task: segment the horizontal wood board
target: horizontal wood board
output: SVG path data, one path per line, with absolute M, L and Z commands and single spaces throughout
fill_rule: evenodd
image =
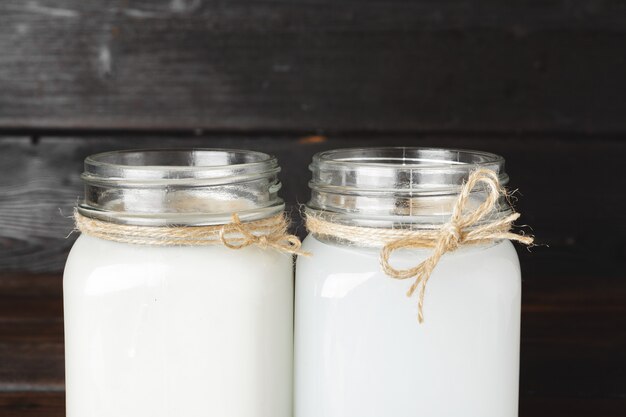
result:
M 74 0 L 8 0 L 0 3 L 0 334 L 0 416 L 64 416 L 61 270 L 74 239 L 70 215 L 83 190 L 79 177 L 86 154 L 117 149 L 148 147 L 222 147 L 255 149 L 277 154 L 283 166 L 283 191 L 298 234 L 304 235 L 296 207 L 307 200 L 308 164 L 313 152 L 338 147 L 397 145 L 473 148 L 504 154 L 513 188 L 520 188 L 518 206 L 522 223 L 531 225 L 541 246 L 519 250 L 523 271 L 523 319 L 521 361 L 521 416 L 613 417 L 626 415 L 626 230 L 623 168 L 626 96 L 626 2 L 608 0 L 535 2 L 399 0 L 291 1 L 140 0 L 85 2 Z
M 575 417 L 580 416 L 609 417 L 622 416 L 626 408 L 626 358 L 623 354 L 626 348 L 626 330 L 623 325 L 626 318 L 626 307 L 612 302 L 602 302 L 602 296 L 594 297 L 595 303 L 571 305 L 565 286 L 563 292 L 554 295 L 550 303 L 524 299 L 522 326 L 520 404 L 522 417 L 551 416 Z M 61 275 L 34 275 L 1 273 L 0 278 L 0 416 L 24 416 L 33 415 L 62 416 L 64 411 L 62 300 Z M 615 288 L 623 297 L 626 292 L 625 280 L 620 280 L 620 285 Z
M 395 1 L 367 0 L 334 2 L 325 0 L 273 1 L 142 0 L 85 2 L 78 0 L 7 0 L 0 4 L 0 129 L 139 129 L 257 131 L 414 131 L 483 132 L 549 131 L 618 133 L 626 131 L 624 113 L 626 85 L 626 3 L 607 0 L 538 2 L 530 0 L 510 2 L 454 0 L 450 1 Z
M 213 135 L 182 138 L 160 136 L 98 137 L 0 137 L 0 415 L 15 416 L 44 415 L 63 416 L 63 337 L 61 271 L 66 255 L 76 235 L 67 236 L 73 227 L 69 214 L 83 191 L 79 178 L 84 157 L 92 153 L 118 149 L 153 147 L 222 147 L 256 149 L 277 155 L 282 164 L 283 194 L 297 221 L 296 203 L 308 200 L 308 164 L 313 153 L 329 148 L 392 145 L 434 146 L 474 148 L 501 153 L 507 158 L 507 169 L 512 178 L 511 187 L 520 189 L 517 206 L 523 214 L 523 222 L 532 225 L 540 243 L 550 245 L 519 251 L 524 272 L 521 374 L 521 416 L 586 416 L 611 417 L 624 415 L 626 408 L 626 364 L 623 353 L 626 349 L 626 293 L 624 264 L 626 223 L 620 215 L 624 197 L 619 193 L 621 161 L 626 143 L 610 138 L 600 138 L 594 141 L 512 135 L 497 137 L 438 135 L 301 136 L 286 135 Z
M 603 283 L 626 275 L 626 266 L 623 261 L 626 251 L 626 222 L 621 212 L 625 198 L 618 190 L 622 176 L 619 170 L 626 150 L 626 143 L 614 140 L 573 143 L 560 139 L 516 137 L 481 138 L 417 135 L 409 137 L 393 137 L 273 136 L 216 136 L 181 139 L 162 137 L 47 137 L 34 141 L 28 138 L 0 138 L 0 270 L 43 272 L 57 272 L 62 269 L 66 255 L 76 235 L 72 233 L 72 209 L 82 196 L 82 185 L 79 178 L 84 158 L 89 154 L 117 149 L 153 147 L 225 147 L 261 150 L 277 155 L 282 165 L 283 195 L 295 221 L 294 230 L 303 235 L 296 206 L 307 201 L 309 194 L 307 183 L 311 176 L 307 168 L 314 153 L 325 149 L 362 146 L 401 145 L 475 148 L 501 153 L 507 158 L 507 169 L 511 177 L 510 188 L 519 189 L 517 207 L 523 215 L 520 224 L 531 225 L 540 245 L 530 250 L 519 249 L 527 276 L 597 276 L 592 291 L 603 291 Z

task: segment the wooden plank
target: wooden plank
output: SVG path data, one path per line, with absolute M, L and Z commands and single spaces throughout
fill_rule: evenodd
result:
M 62 391 L 64 387 L 62 282 L 60 275 L 42 275 L 0 274 L 0 391 Z
M 526 397 L 522 396 L 520 403 L 520 417 L 535 417 L 539 416 L 554 417 L 623 417 L 626 412 L 626 399 L 599 399 L 560 397 L 562 398 L 548 398 Z
M 595 0 L 586 2 L 525 0 L 516 3 L 455 1 L 344 1 L 310 0 L 297 2 L 236 0 L 227 2 L 195 0 L 154 1 L 150 0 L 85 2 L 78 0 L 8 0 L 0 3 L 0 129 L 163 129 L 335 131 L 398 131 L 427 130 L 464 131 L 532 131 L 625 132 L 626 120 L 623 116 L 626 62 L 622 49 L 626 39 L 626 6 L 621 2 Z
M 82 193 L 79 177 L 84 157 L 92 153 L 117 149 L 152 147 L 224 147 L 262 150 L 277 155 L 282 164 L 283 196 L 291 207 L 293 218 L 298 219 L 296 205 L 307 201 L 309 194 L 307 183 L 310 177 L 307 167 L 313 153 L 326 149 L 357 146 L 402 145 L 477 148 L 503 154 L 507 159 L 507 168 L 512 178 L 511 187 L 522 190 L 517 206 L 523 214 L 522 221 L 533 226 L 539 243 L 550 245 L 519 251 L 529 286 L 535 285 L 533 280 L 548 276 L 554 288 L 568 286 L 581 291 L 597 288 L 601 289 L 626 275 L 626 266 L 623 261 L 626 250 L 626 222 L 620 211 L 624 204 L 624 195 L 615 189 L 615 180 L 621 177 L 622 156 L 626 151 L 626 143 L 616 140 L 599 138 L 592 142 L 569 142 L 557 139 L 520 136 L 496 138 L 485 138 L 449 136 L 372 136 L 359 137 L 233 136 L 212 136 L 181 139 L 160 137 L 68 138 L 42 138 L 37 143 L 24 138 L 0 138 L 0 270 L 26 270 L 34 272 L 60 271 L 75 235 L 65 238 L 72 230 L 71 212 Z M 597 276 L 593 284 L 567 282 L 567 276 Z M 304 231 L 301 225 L 298 230 L 302 236 Z
M 65 392 L 43 392 L 21 391 L 19 392 L 0 392 L 0 414 L 4 417 L 65 417 Z
M 613 291 L 589 294 L 586 306 L 571 303 L 570 289 L 563 287 L 548 300 L 524 297 L 521 357 L 521 416 L 621 416 L 625 406 L 626 382 L 626 359 L 623 354 L 626 348 L 626 339 L 623 324 L 626 319 L 626 307 L 623 302 L 626 289 L 625 280 L 615 281 Z M 17 413 L 37 412 L 41 415 L 56 415 L 62 412 L 63 389 L 63 340 L 60 275 L 5 274 L 0 274 L 0 415 L 29 415 Z M 614 293 L 620 294 L 622 303 L 613 301 Z
M 27 269 L 32 271 L 59 270 L 63 267 L 61 261 L 66 255 L 73 240 L 65 239 L 72 229 L 70 217 L 81 187 L 75 174 L 79 172 L 80 162 L 67 157 L 64 149 L 54 150 L 50 147 L 38 149 L 27 139 L 5 139 L 0 142 L 0 220 L 0 269 Z
M 529 313 L 528 310 L 547 307 L 530 304 L 525 298 L 522 319 L 522 335 L 520 388 L 522 395 L 543 397 L 602 398 L 624 399 L 626 392 L 626 357 L 623 353 L 626 349 L 626 331 L 623 324 L 626 320 L 626 310 L 623 306 L 625 298 L 623 298 L 621 311 L 614 311 L 601 307 L 589 307 L 584 311 L 571 311 L 557 300 L 548 307 L 563 309 L 557 313 L 551 312 Z
M 544 398 L 522 397 L 520 407 L 520 417 L 623 417 L 626 407 L 625 400 L 560 398 Z M 4 417 L 65 417 L 64 392 L 10 392 L 8 393 L 0 393 L 0 414 Z

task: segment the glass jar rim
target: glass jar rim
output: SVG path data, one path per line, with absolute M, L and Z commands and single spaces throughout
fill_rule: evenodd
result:
M 459 155 L 473 156 L 477 159 L 471 162 L 455 161 L 443 159 L 438 159 L 439 163 L 431 164 L 427 165 L 422 162 L 411 164 L 402 163 L 402 166 L 409 167 L 415 169 L 448 169 L 452 166 L 465 165 L 470 165 L 478 167 L 504 163 L 504 157 L 493 153 L 483 151 L 457 148 L 415 147 L 406 147 L 399 146 L 395 147 L 375 147 L 343 148 L 324 151 L 318 153 L 313 156 L 313 164 L 318 164 L 322 163 L 342 165 L 361 165 L 365 163 L 371 166 L 398 168 L 397 162 L 370 162 L 374 160 L 381 160 L 380 156 L 376 158 L 360 159 L 353 158 L 349 159 L 343 158 L 339 158 L 341 154 L 369 153 L 391 151 L 427 152 L 438 153 L 444 152 L 448 153 L 455 153 Z M 408 159 L 404 156 L 403 161 L 423 161 L 427 158 L 412 158 Z M 483 160 L 478 160 L 479 156 Z
M 266 175 L 274 175 L 281 171 L 275 156 L 261 152 L 235 149 L 209 148 L 162 148 L 160 149 L 135 149 L 106 152 L 91 155 L 86 158 L 84 164 L 85 169 L 81 177 L 87 183 L 136 185 L 143 182 L 145 186 L 154 185 L 192 183 L 199 185 L 233 184 Z
M 492 170 L 497 174 L 500 184 L 507 184 L 509 178 L 505 171 L 505 161 L 503 157 L 489 152 L 459 149 L 408 147 L 377 147 L 373 148 L 347 148 L 321 152 L 315 155 L 309 167 L 313 176 L 309 184 L 311 191 L 311 199 L 306 205 L 308 214 L 325 218 L 332 218 L 335 223 L 389 228 L 388 227 L 430 228 L 448 221 L 461 189 L 473 171 L 480 168 Z M 470 208 L 484 201 L 486 190 L 481 186 L 472 191 L 468 204 Z M 503 216 L 512 211 L 505 198 L 501 198 L 494 216 Z
M 459 149 L 413 147 L 373 147 L 369 148 L 346 148 L 320 152 L 314 156 L 309 168 L 314 173 L 309 185 L 310 189 L 345 194 L 358 194 L 362 195 L 388 193 L 417 195 L 422 194 L 432 195 L 437 194 L 447 195 L 458 191 L 473 170 L 480 168 L 490 169 L 497 173 L 501 184 L 506 185 L 509 179 L 504 169 L 505 161 L 503 157 L 489 152 Z
M 276 157 L 262 152 L 234 149 L 202 148 L 172 148 L 168 149 L 142 149 L 124 150 L 94 154 L 85 159 L 85 168 L 81 177 L 85 185 L 84 201 L 78 205 L 78 212 L 84 216 L 115 223 L 154 226 L 177 225 L 191 226 L 225 224 L 232 220 L 232 215 L 236 213 L 242 221 L 252 221 L 276 215 L 283 211 L 285 204 L 278 194 L 281 184 L 278 178 L 280 168 Z

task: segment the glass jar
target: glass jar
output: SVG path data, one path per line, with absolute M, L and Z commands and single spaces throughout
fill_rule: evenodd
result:
M 252 245 L 236 250 L 218 244 L 206 246 L 150 245 L 113 241 L 82 233 L 72 248 L 64 273 L 67 417 L 172 417 L 177 416 L 292 417 L 293 260 L 290 254 Z M 284 204 L 277 194 L 281 184 L 276 177 L 280 169 L 275 158 L 257 151 L 202 150 L 122 151 L 95 155 L 85 159 L 85 199 L 77 210 L 84 217 L 101 221 L 110 226 L 125 225 L 147 228 L 180 226 L 195 227 L 228 224 L 236 212 L 243 223 L 282 215 Z
M 410 281 L 392 279 L 381 270 L 379 244 L 368 245 L 314 234 L 304 239 L 303 248 L 314 256 L 298 258 L 296 271 L 295 358 L 295 417 L 444 417 L 512 417 L 518 414 L 518 391 L 521 287 L 520 268 L 515 249 L 508 240 L 465 246 L 443 256 L 430 276 L 424 302 L 424 324 L 418 324 L 417 300 L 405 297 Z M 501 184 L 508 182 L 503 158 L 489 153 L 455 150 L 408 148 L 339 149 L 317 154 L 312 163 L 311 199 L 306 208 L 307 215 L 328 220 L 336 224 L 385 229 L 424 230 L 443 225 L 448 221 L 462 185 L 474 169 L 485 168 L 496 172 Z M 393 252 L 390 261 L 396 268 L 412 268 L 432 254 L 432 249 L 404 249 Z M 477 207 L 485 198 L 486 190 L 478 189 L 470 194 L 469 209 Z M 489 219 L 495 219 L 513 212 L 504 198 Z

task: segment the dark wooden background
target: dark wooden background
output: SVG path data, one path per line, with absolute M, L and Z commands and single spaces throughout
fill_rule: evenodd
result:
M 81 192 L 82 158 L 91 153 L 122 148 L 203 146 L 259 149 L 276 154 L 283 164 L 283 193 L 291 207 L 307 200 L 308 162 L 315 151 L 339 147 L 395 145 L 460 147 L 492 151 L 506 156 L 513 187 L 520 189 L 518 208 L 543 246 L 519 250 L 524 272 L 520 416 L 614 417 L 626 415 L 626 234 L 624 185 L 626 176 L 626 2 L 614 0 L 569 1 L 369 0 L 220 1 L 194 0 L 6 0 L 0 3 L 0 416 L 64 416 L 63 347 L 61 272 L 74 237 L 69 216 Z

